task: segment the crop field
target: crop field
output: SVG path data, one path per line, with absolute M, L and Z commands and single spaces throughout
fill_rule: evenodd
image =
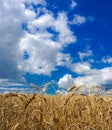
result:
M 34 94 L 14 93 L 10 93 L 6 94 L 0 94 L 0 130 L 112 130 L 112 97 L 108 95 L 101 96 L 99 95 L 86 95 L 82 94 L 82 95 L 71 93 L 73 94 L 65 95 L 51 95 L 43 94 L 45 95 L 39 94 Z

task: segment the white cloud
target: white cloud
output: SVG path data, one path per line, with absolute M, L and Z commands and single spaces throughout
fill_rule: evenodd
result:
M 21 69 L 21 63 L 22 65 L 24 61 L 23 58 L 23 52 L 21 53 L 20 45 L 19 44 L 21 40 L 24 36 L 25 34 L 23 29 L 22 28 L 23 23 L 27 23 L 26 24 L 32 21 L 36 18 L 36 14 L 33 10 L 25 8 L 25 7 L 22 1 L 16 0 L 1 0 L 0 9 L 0 78 L 5 79 L 3 78 L 11 79 L 20 80 L 24 80 L 22 77 L 23 73 L 25 73 L 24 69 Z M 36 5 L 35 1 L 24 1 L 24 2 L 34 2 Z M 38 1 L 40 4 L 41 2 L 44 3 L 42 1 Z
M 76 42 L 76 38 L 73 34 L 73 33 L 70 29 L 68 25 L 68 20 L 66 15 L 63 11 L 63 13 L 59 13 L 57 19 L 54 24 L 54 26 L 56 31 L 59 32 L 59 37 L 58 41 L 63 44 L 69 44 L 75 42 Z
M 29 9 L 27 9 L 25 10 L 25 14 L 26 16 L 28 21 L 33 21 L 36 17 L 36 13 L 33 11 Z
M 112 63 L 112 57 L 110 56 L 106 56 L 104 57 L 100 60 L 104 63 Z
M 93 59 L 89 59 L 90 64 L 91 63 L 95 62 L 95 60 Z
M 108 68 L 110 67 L 107 67 L 99 70 L 95 69 L 96 70 L 92 69 L 94 70 L 91 69 L 91 73 L 88 73 L 84 76 L 80 76 L 76 78 L 73 78 L 70 74 L 68 77 L 68 74 L 65 75 L 61 78 L 60 79 L 58 83 L 59 87 L 61 87 L 67 89 L 69 86 L 69 82 L 71 82 L 73 86 L 74 85 L 78 86 L 83 85 L 85 85 L 86 88 L 90 87 L 92 85 L 96 85 L 103 86 L 107 87 L 107 86 L 112 84 L 112 78 L 111 80 L 112 74 L 112 67 Z
M 37 5 L 40 4 L 44 6 L 48 5 L 47 4 L 45 0 L 21 0 L 21 1 L 30 5 L 33 4 Z
M 27 72 L 39 74 L 45 74 L 50 75 L 51 71 L 55 70 L 57 65 L 61 65 L 63 64 L 65 65 L 64 60 L 68 57 L 71 57 L 67 55 L 65 55 L 61 52 L 66 45 L 76 41 L 76 37 L 73 34 L 68 25 L 68 21 L 66 13 L 62 12 L 61 11 L 58 15 L 56 19 L 52 13 L 45 8 L 46 4 L 47 3 L 43 0 L 10 0 L 1 0 L 0 9 L 0 78 L 20 80 L 23 74 L 23 73 Z M 33 10 L 32 5 L 32 3 L 36 4 L 42 4 L 44 7 L 41 8 L 37 13 Z M 24 58 L 24 52 L 27 52 L 30 58 L 26 59 Z M 26 28 L 28 29 L 24 30 L 22 29 L 23 23 L 25 23 L 27 27 Z M 44 15 L 38 16 L 41 11 L 44 11 Z M 51 32 L 50 33 L 47 29 L 51 28 Z M 27 6 L 29 7 L 25 7 L 24 3 L 29 5 Z M 57 36 L 53 33 L 52 32 L 53 31 L 58 34 L 57 35 Z M 61 55 L 62 59 L 58 57 Z
M 71 9 L 75 8 L 77 5 L 77 3 L 73 0 L 71 2 Z
M 83 77 L 76 78 L 76 83 L 80 83 L 81 82 L 85 84 L 92 85 L 92 84 L 95 85 L 102 85 L 100 86 L 105 85 L 107 85 L 112 84 L 111 75 L 112 77 L 112 68 L 104 68 L 100 70 L 97 70 L 97 73 L 93 74 L 95 73 L 91 73 L 91 75 L 87 75 Z
M 62 66 L 67 64 L 67 62 L 70 62 L 70 55 L 68 54 L 64 54 L 61 52 L 66 45 L 71 43 L 72 42 L 76 42 L 76 38 L 72 33 L 68 26 L 68 22 L 67 17 L 65 13 L 59 13 L 57 17 L 58 18 L 54 18 L 52 13 L 47 13 L 30 22 L 29 21 L 28 27 L 30 30 L 31 34 L 30 35 L 27 31 L 25 36 L 22 40 L 21 38 L 20 46 L 21 52 L 22 53 L 24 54 L 24 50 L 25 51 L 29 54 L 30 58 L 22 62 L 19 66 L 21 69 L 24 68 L 24 71 L 27 72 L 39 74 L 43 74 L 50 75 L 51 71 L 56 70 L 56 66 L 60 65 Z M 54 33 L 48 31 L 49 28 L 53 31 L 57 33 L 57 39 L 56 36 Z M 56 38 L 55 39 L 55 40 L 52 39 Z M 37 30 L 38 28 L 38 32 Z
M 88 73 L 91 69 L 90 64 L 87 62 L 79 63 L 81 62 L 77 63 L 74 63 L 70 64 L 72 63 L 68 64 L 68 66 L 72 72 L 74 72 L 80 74 L 84 74 Z
M 69 74 L 64 75 L 59 81 L 58 84 L 60 88 L 66 89 L 74 84 L 79 85 L 85 84 L 86 86 L 93 85 L 111 85 L 112 83 L 111 76 L 112 78 L 112 67 L 104 68 L 99 70 L 91 68 L 91 65 L 87 62 L 77 63 L 73 63 L 70 54 L 65 54 L 61 51 L 69 44 L 76 42 L 76 37 L 70 29 L 68 20 L 66 12 L 59 12 L 57 16 L 58 17 L 54 17 L 53 13 L 49 11 L 45 8 L 46 4 L 44 0 L 6 0 L 1 0 L 0 3 L 0 86 L 6 87 L 7 86 L 23 86 L 24 84 L 15 83 L 23 79 L 22 75 L 27 72 L 31 73 L 40 74 L 50 75 L 53 70 L 56 70 L 56 66 L 63 66 L 68 67 L 71 71 L 84 76 L 80 76 L 76 78 L 74 78 Z M 74 15 L 74 18 L 71 24 L 75 24 L 79 25 L 86 22 L 86 18 L 82 16 L 78 15 Z M 87 51 L 77 53 L 82 61 L 86 58 L 92 57 L 92 51 L 88 49 Z M 107 63 L 112 63 L 112 56 L 102 57 L 102 62 Z M 37 13 L 33 10 L 32 3 L 36 4 L 40 4 L 45 6 L 37 9 Z M 27 30 L 22 30 L 23 23 L 27 24 Z M 23 58 L 26 51 L 29 56 L 27 59 Z M 27 9 L 23 3 L 28 3 L 29 7 Z M 73 0 L 72 7 L 73 8 L 76 6 Z M 39 14 L 43 13 L 43 15 Z M 93 59 L 88 59 L 91 60 Z
M 63 88 L 66 89 L 70 87 L 74 84 L 74 80 L 70 74 L 67 74 L 65 75 L 61 78 L 60 79 L 58 83 L 59 88 Z
M 101 85 L 103 84 L 112 83 L 111 79 L 112 75 L 112 68 L 106 68 L 99 70 L 95 70 L 97 69 L 92 70 L 90 65 L 88 62 L 76 63 L 72 63 L 72 60 L 70 54 L 65 54 L 61 51 L 69 44 L 76 42 L 76 37 L 70 29 L 67 16 L 65 12 L 58 13 L 57 17 L 54 17 L 53 13 L 47 10 L 45 7 L 40 9 L 37 13 L 31 8 L 26 8 L 23 3 L 28 1 L 29 5 L 33 2 L 35 4 L 41 4 L 46 7 L 46 2 L 43 0 L 38 1 L 24 0 L 18 1 L 20 0 L 1 0 L 0 9 L 0 79 L 7 79 L 7 81 L 4 80 L 0 81 L 3 85 L 3 83 L 9 84 L 9 79 L 18 80 L 22 79 L 22 75 L 27 72 L 32 73 L 39 74 L 43 74 L 50 75 L 53 70 L 56 70 L 56 66 L 63 66 L 67 67 L 72 71 L 78 74 L 83 74 L 86 76 L 79 77 L 74 79 L 69 73 L 60 79 L 58 85 L 62 88 L 67 88 L 76 83 L 77 84 L 81 83 L 90 84 L 88 83 Z M 73 24 L 81 24 L 86 21 L 85 17 L 81 16 L 75 15 L 73 20 Z M 93 51 L 89 50 L 85 52 L 79 52 L 79 55 L 82 60 L 86 57 L 90 57 Z M 27 29 L 23 31 L 22 26 L 24 22 L 27 26 Z M 24 54 L 26 51 L 29 56 L 26 60 L 24 57 Z M 111 57 L 104 59 L 110 63 L 111 61 Z M 38 14 L 43 10 L 44 14 L 40 16 Z
M 86 18 L 83 16 L 78 15 L 74 15 L 74 17 L 71 23 L 74 24 L 78 25 L 82 24 L 86 22 Z
M 18 79 L 20 78 L 22 73 L 18 68 L 18 64 L 21 60 L 21 54 L 19 52 L 19 44 L 18 44 L 20 39 L 21 39 L 24 34 L 22 28 L 22 24 L 25 19 L 24 9 L 24 5 L 17 0 L 1 0 L 0 3 L 0 78 L 9 78 Z M 12 6 L 13 5 L 15 6 Z
M 1 87 L 12 86 L 20 86 L 18 87 L 22 86 L 26 86 L 24 84 L 15 82 L 8 79 L 0 79 L 0 90 L 1 88 Z
M 78 52 L 78 54 L 80 58 L 80 59 L 82 62 L 84 58 L 88 58 L 92 56 L 93 56 L 92 50 L 87 49 L 85 52 Z
M 63 95 L 68 95 L 68 92 L 66 90 L 62 89 L 63 90 L 58 90 L 57 89 L 56 94 Z
M 44 31 L 48 28 L 52 27 L 54 23 L 54 19 L 52 15 L 53 14 L 46 13 L 48 14 L 45 14 L 30 22 L 29 21 L 28 27 L 31 31 L 32 32 L 37 32 L 37 28 L 38 30 L 39 31 Z
M 57 56 L 56 61 L 57 59 L 57 65 L 62 66 L 66 66 L 66 65 L 71 63 L 71 59 L 70 54 L 68 54 L 58 53 Z
M 46 29 L 51 28 L 53 32 L 54 31 L 56 33 L 58 33 L 57 38 L 56 40 L 61 44 L 65 45 L 68 44 L 75 42 L 76 42 L 76 36 L 74 36 L 72 31 L 70 29 L 68 25 L 68 21 L 67 16 L 64 12 L 60 12 L 62 13 L 59 13 L 57 18 L 54 18 L 52 13 L 47 13 L 41 16 L 34 20 L 35 21 L 30 22 L 28 26 L 30 30 L 32 33 L 37 32 L 37 28 L 40 32 L 46 31 Z
M 20 47 L 22 52 L 27 51 L 27 52 L 30 56 L 28 60 L 23 61 L 20 68 L 24 68 L 24 71 L 27 72 L 41 74 L 45 74 L 50 75 L 51 71 L 56 69 L 55 68 L 55 67 L 57 63 L 56 64 L 56 59 L 57 55 L 60 50 L 60 44 L 51 40 L 51 36 L 49 36 L 49 33 L 45 32 L 44 33 L 40 34 L 42 33 L 37 34 L 39 33 L 35 34 L 37 35 L 30 34 L 26 34 L 26 37 L 21 40 Z
M 32 87 L 28 85 L 30 84 L 18 82 L 14 80 L 6 79 L 0 79 L 0 93 L 4 93 L 15 92 L 20 92 L 24 93 L 22 92 L 27 93 L 35 93 L 35 89 L 33 87 L 31 88 Z
M 75 14 L 72 21 L 68 23 L 75 25 L 79 25 L 83 24 L 87 22 L 94 22 L 95 20 L 95 18 L 91 16 L 87 17 L 82 16 L 78 14 Z

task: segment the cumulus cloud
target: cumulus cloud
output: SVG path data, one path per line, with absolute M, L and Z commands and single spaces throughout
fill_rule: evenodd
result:
M 74 84 L 74 80 L 70 74 L 67 74 L 65 75 L 61 78 L 60 79 L 58 83 L 59 88 L 63 88 L 66 89 L 70 87 Z
M 32 33 L 36 33 L 38 31 L 36 30 L 41 31 L 45 31 L 45 30 L 53 25 L 54 19 L 52 15 L 53 14 L 47 14 L 49 13 L 46 14 L 41 16 L 36 19 L 32 20 L 34 21 L 29 22 L 28 27 Z
M 68 25 L 68 21 L 67 16 L 65 12 L 62 12 L 58 13 L 57 19 L 56 17 L 55 19 L 53 15 L 50 11 L 50 13 L 46 13 L 43 15 L 32 21 L 28 23 L 28 27 L 32 33 L 36 33 L 38 29 L 39 32 L 43 32 L 50 28 L 53 33 L 52 33 L 56 38 L 56 33 L 57 35 L 57 39 L 54 40 L 56 40 L 60 43 L 64 45 L 69 44 L 75 42 L 76 42 L 76 36 L 74 36 L 72 31 L 70 29 Z M 55 36 L 54 34 L 55 32 Z
M 107 85 L 112 84 L 111 78 L 110 78 L 112 75 L 112 68 L 103 68 L 105 69 L 97 70 L 97 73 L 91 73 L 91 75 L 87 75 L 83 77 L 79 77 L 75 79 L 76 84 L 85 83 L 83 84 L 92 85 L 98 85 L 103 86 L 101 85 L 109 86 Z
M 96 85 L 108 87 L 108 85 L 111 85 L 112 83 L 111 76 L 112 78 L 112 67 L 108 68 L 110 67 L 108 67 L 98 70 L 97 69 L 93 70 L 91 68 L 91 73 L 85 74 L 87 75 L 76 77 L 78 78 L 73 78 L 72 75 L 67 76 L 69 75 L 67 74 L 65 75 L 61 78 L 60 79 L 58 83 L 60 89 L 61 86 L 61 88 L 65 88 L 65 89 L 69 87 L 69 82 L 71 82 L 70 86 L 71 85 L 76 85 L 78 86 L 83 85 L 87 88 L 91 86 L 92 85 Z
M 55 70 L 57 65 L 65 65 L 65 62 L 67 62 L 67 57 L 71 57 L 66 54 L 62 53 L 63 48 L 67 45 L 71 43 L 76 42 L 76 36 L 74 36 L 72 31 L 69 28 L 67 16 L 65 12 L 59 12 L 56 17 L 54 17 L 52 12 L 48 11 L 45 7 L 47 3 L 43 0 L 9 0 L 1 0 L 0 9 L 0 78 L 2 79 L 19 80 L 23 80 L 22 75 L 27 72 L 39 74 L 43 74 L 50 75 L 51 71 Z M 39 8 L 40 10 L 37 9 L 37 14 L 33 9 L 32 4 L 36 5 L 40 4 L 44 7 Z M 26 52 L 28 56 L 26 59 L 25 56 Z M 44 12 L 42 16 L 38 14 Z
M 21 74 L 21 72 L 18 68 L 18 65 L 20 61 L 21 55 L 19 52 L 19 44 L 18 44 L 23 35 L 22 24 L 24 20 L 25 16 L 23 12 L 24 12 L 24 5 L 17 0 L 10 0 L 12 1 L 6 0 L 1 0 L 0 9 L 0 78 L 11 78 L 16 79 L 20 78 Z M 14 5 L 16 6 L 11 6 Z
M 29 22 L 33 21 L 36 17 L 36 13 L 33 11 L 29 9 L 25 9 L 25 15 L 27 19 L 28 23 Z
M 59 43 L 57 43 L 51 40 L 50 37 L 52 37 L 47 32 L 42 34 L 40 33 L 36 35 L 30 34 L 26 34 L 26 37 L 22 39 L 20 45 L 21 51 L 23 54 L 23 56 L 25 51 L 29 54 L 29 58 L 27 60 L 23 61 L 21 65 L 20 66 L 21 69 L 24 68 L 24 71 L 27 72 L 41 74 L 45 74 L 50 75 L 51 71 L 54 70 L 55 70 L 56 60 L 57 55 L 60 49 L 60 47 Z
M 0 80 L 0 85 L 4 83 L 8 84 L 13 82 L 9 82 L 10 80 L 21 81 L 25 79 L 21 76 L 27 72 L 31 73 L 40 74 L 50 75 L 52 71 L 56 70 L 56 66 L 64 66 L 68 68 L 73 72 L 83 76 L 78 77 L 74 79 L 70 74 L 68 74 L 61 78 L 58 83 L 61 88 L 66 88 L 74 84 L 83 83 L 87 84 L 91 82 L 92 83 L 101 84 L 101 79 L 103 84 L 112 83 L 110 77 L 112 77 L 112 68 L 106 68 L 99 70 L 95 69 L 91 69 L 91 65 L 87 62 L 82 62 L 74 63 L 71 58 L 70 54 L 64 54 L 63 49 L 68 45 L 77 41 L 76 37 L 70 29 L 69 24 L 68 18 L 66 12 L 58 12 L 57 17 L 51 12 L 46 9 L 47 3 L 43 0 L 5 0 L 1 0 L 0 7 Z M 87 22 L 84 16 L 74 15 L 74 20 L 73 18 L 72 24 L 81 24 Z M 87 51 L 78 53 L 81 60 L 88 57 L 92 56 L 92 50 Z M 43 5 L 37 9 L 37 12 L 33 8 L 32 3 L 36 5 Z M 102 59 L 103 62 L 111 62 L 111 57 Z M 71 7 L 73 8 L 77 5 L 72 1 Z M 25 56 L 27 53 L 27 57 Z
M 70 56 L 69 54 L 65 54 L 61 52 L 66 45 L 76 41 L 76 37 L 72 34 L 71 30 L 69 29 L 68 22 L 66 14 L 62 12 L 58 14 L 57 18 L 54 18 L 52 13 L 49 13 L 45 14 L 30 22 L 29 21 L 28 28 L 29 28 L 31 33 L 26 32 L 26 33 L 25 37 L 21 39 L 20 45 L 21 53 L 27 52 L 29 54 L 29 58 L 23 62 L 22 62 L 20 66 L 19 66 L 21 69 L 24 68 L 24 71 L 27 72 L 33 73 L 40 74 L 50 75 L 51 71 L 56 70 L 56 66 L 61 65 L 66 65 L 65 61 L 66 62 L 70 60 Z M 57 37 L 56 39 L 56 34 L 54 33 L 57 33 Z M 50 32 L 49 30 L 50 28 Z M 53 30 L 53 34 L 52 32 Z
M 39 17 L 33 21 L 30 22 L 28 26 L 32 34 L 28 34 L 21 40 L 20 47 L 22 51 L 22 52 L 27 51 L 30 56 L 30 58 L 23 63 L 20 68 L 24 68 L 24 70 L 31 73 L 44 74 L 50 75 L 50 72 L 57 69 L 55 67 L 59 65 L 61 66 L 65 66 L 69 68 L 72 71 L 79 74 L 84 74 L 90 71 L 90 64 L 86 62 L 82 63 L 72 63 L 71 57 L 70 54 L 67 54 L 61 53 L 61 50 L 67 45 L 65 44 L 69 44 L 73 42 L 76 42 L 76 38 L 72 33 L 68 25 L 68 20 L 66 15 L 67 14 L 63 12 L 58 14 L 57 18 L 54 18 L 52 13 L 48 13 L 43 15 Z M 87 52 L 83 53 L 79 52 L 80 54 L 80 58 L 88 57 L 88 56 L 92 55 L 92 51 L 88 50 Z M 57 33 L 57 36 L 50 32 L 46 30 L 50 28 L 51 28 L 53 32 Z M 53 38 L 56 37 L 56 38 L 54 41 Z M 38 32 L 36 31 L 38 28 Z M 49 49 L 49 50 L 47 49 L 48 47 Z
M 25 23 L 26 23 L 35 19 L 36 15 L 35 12 L 29 9 L 26 9 L 24 3 L 23 5 L 23 1 L 15 0 L 1 0 L 0 9 L 0 78 L 3 79 L 8 79 L 13 80 L 19 81 L 17 80 L 22 81 L 25 79 L 21 76 L 24 74 L 24 69 L 23 71 L 20 67 L 20 65 L 23 61 L 23 56 L 21 52 L 20 46 L 19 44 L 21 40 L 24 36 L 24 31 L 22 27 L 24 22 Z
M 66 14 L 62 12 L 63 13 L 59 13 L 57 19 L 58 20 L 56 20 L 54 25 L 57 32 L 59 32 L 59 36 L 58 41 L 63 44 L 69 44 L 75 42 L 76 42 L 76 38 L 77 37 L 73 36 L 73 33 L 70 29 L 68 25 L 68 20 Z

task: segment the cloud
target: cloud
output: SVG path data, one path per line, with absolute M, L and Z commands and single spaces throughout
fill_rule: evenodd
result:
M 75 8 L 77 5 L 77 3 L 73 0 L 71 2 L 71 9 Z
M 76 38 L 73 34 L 69 28 L 66 14 L 62 12 L 58 14 L 57 18 L 54 18 L 52 13 L 48 13 L 38 17 L 39 18 L 35 19 L 28 24 L 28 28 L 30 31 L 30 33 L 26 32 L 26 33 L 25 37 L 21 39 L 20 46 L 21 52 L 23 56 L 25 51 L 29 55 L 29 57 L 27 60 L 23 60 L 19 66 L 20 69 L 24 68 L 23 71 L 32 73 L 41 74 L 50 75 L 53 70 L 56 70 L 56 66 L 63 65 L 61 66 L 66 65 L 65 61 L 66 62 L 70 60 L 70 56 L 69 54 L 65 54 L 61 52 L 65 46 L 73 42 L 76 42 Z M 67 57 L 68 59 L 68 60 L 66 59 Z M 57 34 L 57 38 L 56 36 Z
M 30 32 L 35 33 L 37 32 L 37 29 L 41 34 L 41 32 L 48 31 L 47 29 L 48 29 L 52 30 L 50 32 L 50 34 L 53 33 L 51 34 L 55 36 L 53 37 L 57 37 L 57 39 L 54 39 L 61 44 L 65 45 L 66 47 L 66 44 L 70 44 L 71 43 L 76 42 L 76 37 L 70 29 L 68 25 L 68 21 L 66 13 L 62 12 L 61 12 L 59 13 L 58 14 L 57 18 L 54 18 L 52 13 L 45 13 L 45 14 L 30 22 L 29 21 L 28 27 L 30 30 Z
M 37 31 L 38 28 L 38 31 L 44 31 L 48 28 L 49 28 L 53 25 L 54 19 L 52 15 L 53 14 L 47 14 L 49 13 L 46 14 L 41 16 L 36 19 L 32 20 L 34 21 L 29 22 L 28 27 L 32 33 L 36 33 Z
M 41 33 L 35 35 L 31 34 L 26 34 L 26 37 L 22 39 L 20 45 L 21 51 L 23 54 L 23 56 L 25 51 L 29 54 L 29 58 L 27 60 L 23 60 L 23 61 L 20 66 L 21 70 L 23 68 L 25 72 L 35 73 L 39 74 L 43 74 L 50 75 L 51 71 L 55 70 L 56 60 L 57 55 L 60 50 L 60 46 L 59 43 L 57 43 L 53 41 L 50 39 L 51 37 L 49 33 L 45 32 L 41 34 Z
M 22 24 L 25 19 L 24 9 L 24 5 L 17 0 L 10 0 L 12 1 L 6 0 L 1 0 L 0 9 L 0 78 L 7 78 L 16 79 L 16 80 L 20 78 L 22 73 L 18 68 L 18 65 L 21 60 L 21 54 L 19 52 L 19 44 L 18 44 L 20 40 L 24 34 L 23 30 L 22 29 Z M 16 6 L 11 6 L 14 5 Z
M 54 25 L 57 32 L 59 32 L 59 36 L 58 41 L 63 44 L 69 44 L 75 42 L 76 42 L 76 36 L 74 36 L 72 31 L 70 29 L 68 25 L 68 21 L 67 16 L 64 12 L 60 13 L 59 12 L 57 19 L 58 20 L 56 20 Z
M 74 15 L 74 17 L 71 23 L 73 24 L 80 25 L 86 22 L 86 18 L 83 16 L 78 15 Z
M 0 93 L 4 93 L 15 92 L 20 92 L 24 93 L 22 92 L 27 93 L 35 93 L 35 88 L 32 87 L 26 83 L 22 83 L 15 81 L 17 80 L 4 79 L 0 79 Z
M 61 88 L 66 89 L 70 87 L 74 84 L 74 80 L 70 74 L 67 74 L 65 75 L 61 78 L 60 79 L 58 83 L 59 88 Z
M 90 65 L 88 62 L 79 63 L 81 62 L 77 63 L 74 63 L 73 65 L 73 63 L 69 65 L 69 67 L 71 71 L 76 73 L 79 74 L 85 74 L 89 72 L 91 70 Z
M 104 63 L 112 63 L 112 57 L 110 56 L 106 56 L 104 57 L 100 60 Z
M 91 58 L 93 55 L 93 54 L 92 50 L 88 49 L 87 49 L 83 52 L 78 52 L 79 57 L 81 61 L 85 60 L 86 58 L 86 60 Z
M 16 0 L 1 0 L 0 9 L 0 78 L 5 79 L 12 79 L 17 81 L 20 80 L 24 81 L 24 79 L 22 76 L 25 72 L 20 67 L 20 65 L 23 61 L 23 53 L 21 53 L 20 45 L 19 44 L 21 40 L 24 36 L 25 34 L 23 28 L 22 29 L 23 23 L 27 23 L 30 22 L 35 19 L 36 15 L 35 12 L 29 9 L 25 8 L 25 6 L 22 1 Z M 40 2 L 38 1 L 40 4 L 41 2 L 40 0 Z M 28 2 L 26 1 L 24 1 L 24 2 Z M 36 2 L 35 0 L 34 3 Z
M 82 83 L 87 84 L 100 84 L 98 85 L 107 84 L 111 84 L 112 68 L 106 68 L 98 70 L 96 69 L 92 69 L 90 63 L 87 61 L 83 61 L 84 59 L 92 56 L 92 50 L 89 49 L 83 52 L 78 52 L 81 62 L 74 63 L 70 54 L 64 54 L 63 50 L 70 44 L 76 42 L 77 38 L 71 30 L 66 12 L 58 12 L 57 16 L 54 16 L 53 12 L 47 10 L 46 7 L 47 3 L 43 0 L 5 0 L 1 0 L 0 9 L 0 79 L 2 84 L 10 85 L 13 83 L 9 80 L 21 81 L 25 81 L 22 75 L 27 72 L 35 74 L 39 74 L 50 75 L 52 71 L 56 70 L 58 66 L 63 66 L 69 68 L 73 72 L 79 75 L 83 75 L 85 76 L 80 76 L 76 78 L 73 78 L 72 75 L 68 74 L 64 76 L 59 80 L 58 84 L 60 88 L 67 88 L 73 84 L 78 84 Z M 72 24 L 80 25 L 86 22 L 86 18 L 82 16 L 78 15 L 74 15 L 74 20 L 73 18 Z M 111 57 L 107 57 L 102 59 L 103 62 L 111 63 Z M 37 13 L 33 8 L 32 4 L 38 5 L 42 4 L 42 7 L 37 8 Z M 76 6 L 73 0 L 71 7 L 73 8 Z M 27 53 L 27 59 L 26 55 Z M 93 59 L 88 59 L 91 60 Z
M 5 0 L 1 0 L 0 9 L 0 63 L 0 78 L 2 79 L 19 80 L 23 80 L 22 75 L 27 72 L 39 74 L 43 74 L 50 75 L 50 73 L 54 70 L 56 70 L 56 66 L 60 65 L 65 64 L 64 61 L 68 56 L 63 54 L 62 51 L 64 47 L 71 43 L 76 42 L 76 37 L 70 29 L 68 23 L 68 21 L 67 16 L 65 12 L 59 12 L 55 18 L 53 14 L 53 13 L 49 11 L 45 8 L 46 4 L 47 3 L 43 0 L 37 0 L 39 1 L 33 0 Z M 40 8 L 40 10 L 37 9 L 37 14 L 33 8 L 32 3 L 36 5 L 40 4 L 44 6 Z M 25 56 L 26 52 L 28 56 L 26 59 Z M 39 15 L 40 12 L 44 12 L 43 14 Z M 64 58 L 59 58 L 61 57 L 66 57 Z
M 91 70 L 93 69 L 89 70 L 92 72 L 86 74 L 83 76 L 79 76 L 75 78 L 71 77 L 73 76 L 69 74 L 64 75 L 62 78 L 60 78 L 58 83 L 59 87 L 67 89 L 69 87 L 69 83 L 70 85 L 77 85 L 75 86 L 85 85 L 86 88 L 90 87 L 92 85 L 96 85 L 108 87 L 109 84 L 109 87 L 112 83 L 111 76 L 112 78 L 112 67 L 107 67 L 99 70 L 95 69 Z M 70 84 L 69 82 L 70 82 L 72 83 Z
M 71 58 L 70 54 L 58 53 L 57 56 L 57 60 L 56 58 L 57 62 L 57 65 L 60 66 L 68 66 L 66 65 L 71 64 L 72 60 L 71 62 Z
M 25 15 L 27 19 L 27 21 L 31 22 L 32 21 L 36 18 L 36 13 L 33 11 L 29 9 L 25 9 Z
M 5 79 L 0 79 L 0 90 L 1 88 L 1 87 L 12 86 L 16 86 L 20 87 L 25 86 L 25 84 L 14 82 L 13 80 Z
M 98 85 L 103 86 L 101 85 L 109 86 L 107 85 L 112 84 L 111 78 L 112 74 L 112 68 L 102 68 L 104 69 L 96 70 L 96 73 L 92 73 L 89 75 L 87 75 L 83 77 L 79 77 L 75 79 L 76 84 L 84 83 L 85 84 L 90 85 L 94 84 L 92 85 Z
M 36 5 L 40 4 L 44 6 L 48 5 L 47 4 L 45 0 L 20 0 L 23 2 L 28 5 L 28 3 L 30 7 L 32 4 Z

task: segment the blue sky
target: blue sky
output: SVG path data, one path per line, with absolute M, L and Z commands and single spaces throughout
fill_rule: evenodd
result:
M 112 36 L 112 16 L 111 14 L 112 10 L 111 6 L 112 4 L 111 0 L 105 0 L 101 1 L 93 0 L 75 0 L 54 0 L 56 1 L 50 0 L 1 0 L 0 9 L 0 87 L 0 91 L 11 91 L 15 90 L 20 91 L 26 90 L 30 91 L 34 91 L 30 85 L 31 82 L 41 87 L 44 87 L 44 84 L 50 82 L 51 84 L 48 89 L 48 93 L 54 93 L 54 85 L 56 91 L 66 92 L 69 87 L 73 85 L 84 85 L 85 88 L 88 88 L 92 85 L 97 85 L 104 86 L 109 89 L 111 89 L 112 83 L 112 46 L 111 42 Z

